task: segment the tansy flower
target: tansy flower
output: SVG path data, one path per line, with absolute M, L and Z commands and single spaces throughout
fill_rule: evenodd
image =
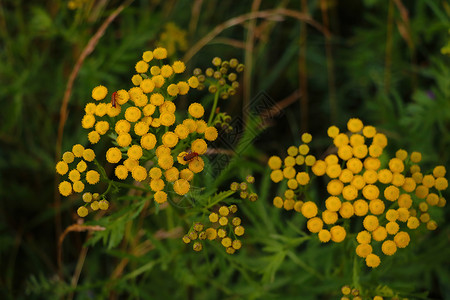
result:
M 372 234 L 367 231 L 362 231 L 358 233 L 356 238 L 358 243 L 363 244 L 369 244 L 371 242 Z
M 72 186 L 69 182 L 65 181 L 63 181 L 59 184 L 58 188 L 61 195 L 66 196 L 70 195 L 72 192 Z
M 364 161 L 364 167 L 368 170 L 375 170 L 375 171 L 379 169 L 381 164 L 380 160 L 378 158 L 370 157 L 366 157 Z
M 86 173 L 86 181 L 90 184 L 92 185 L 97 183 L 98 181 L 99 183 L 100 175 L 97 171 L 91 170 Z
M 122 180 L 126 179 L 128 175 L 128 169 L 123 165 L 118 165 L 115 169 L 115 173 L 116 177 Z
M 178 95 L 179 91 L 179 89 L 177 85 L 175 84 L 170 84 L 167 88 L 167 92 L 170 96 L 174 97 Z
M 140 83 L 141 83 L 143 79 L 142 76 L 141 76 L 137 74 L 135 75 L 133 75 L 131 79 L 132 83 L 136 86 L 140 85 Z
M 173 74 L 173 70 L 171 66 L 169 65 L 163 65 L 161 68 L 160 73 L 163 77 L 167 78 L 171 76 Z
M 85 171 L 87 169 L 87 165 L 85 161 L 83 160 L 82 160 L 77 164 L 76 168 L 80 173 Z
M 91 149 L 85 149 L 83 152 L 83 159 L 89 162 L 93 161 L 95 158 L 95 154 L 93 150 Z
M 143 149 L 150 150 L 154 148 L 156 144 L 156 139 L 155 135 L 151 133 L 147 133 L 141 137 L 140 143 Z
M 127 133 L 121 133 L 116 137 L 116 141 L 119 146 L 121 147 L 125 147 L 129 146 L 132 140 L 131 135 Z
M 195 118 L 201 118 L 204 114 L 204 109 L 202 105 L 198 103 L 193 103 L 189 105 L 188 111 L 191 116 Z
M 339 133 L 333 140 L 333 144 L 334 143 L 337 148 L 338 146 L 338 148 L 348 144 L 349 143 L 349 139 L 347 135 L 343 133 Z
M 379 225 L 378 219 L 377 217 L 372 215 L 369 215 L 365 217 L 363 221 L 363 225 L 366 230 L 371 232 L 375 230 Z
M 77 209 L 77 214 L 81 217 L 86 217 L 88 214 L 88 209 L 86 207 L 82 206 Z
M 94 103 L 87 103 L 85 107 L 85 111 L 86 115 L 93 115 L 95 112 L 96 108 L 96 104 Z
M 150 79 L 146 78 L 147 79 L 142 80 L 139 84 L 140 87 L 144 93 L 150 93 L 154 90 L 155 86 L 154 82 Z
M 138 160 L 142 157 L 143 153 L 143 152 L 142 148 L 138 145 L 132 145 L 127 151 L 127 153 L 128 157 L 134 160 Z
M 299 184 L 304 186 L 308 184 L 310 180 L 309 174 L 305 172 L 300 172 L 296 174 L 296 179 L 298 183 Z
M 355 215 L 360 216 L 364 216 L 368 213 L 369 207 L 367 201 L 361 199 L 354 201 L 353 206 Z
M 180 74 L 178 73 L 182 73 L 184 72 L 186 67 L 184 63 L 181 61 L 175 61 L 172 66 L 174 72 Z
M 217 139 L 218 135 L 218 132 L 216 128 L 214 127 L 207 127 L 204 134 L 205 139 L 209 141 L 213 141 Z
M 342 182 L 338 180 L 334 179 L 335 180 L 331 180 L 327 185 L 327 189 L 328 193 L 334 196 L 340 195 L 344 186 Z
M 179 140 L 177 135 L 173 132 L 169 131 L 162 136 L 162 141 L 164 145 L 165 146 L 171 148 L 175 147 L 177 144 Z
M 177 83 L 177 85 L 179 92 L 180 95 L 185 95 L 187 94 L 189 90 L 189 86 L 188 83 L 184 82 L 185 81 L 181 81 Z
M 72 182 L 79 181 L 81 177 L 80 172 L 76 171 L 78 170 L 75 170 L 75 169 L 70 171 L 68 177 Z
M 376 254 L 370 253 L 366 258 L 366 265 L 369 267 L 373 268 L 378 267 L 381 261 L 380 260 L 379 256 L 376 255 Z
M 137 62 L 135 66 L 135 69 L 137 73 L 146 73 L 149 67 L 149 64 L 146 62 L 142 60 L 138 62 Z
M 354 214 L 354 209 L 352 204 L 348 202 L 343 202 L 339 210 L 339 214 L 344 218 L 347 219 L 353 216 Z
M 322 212 L 322 220 L 327 224 L 335 224 L 338 219 L 338 214 L 336 212 L 328 210 L 326 210 Z
M 191 146 L 191 150 L 194 152 L 199 153 L 197 154 L 201 155 L 205 153 L 207 149 L 207 145 L 205 141 L 202 139 L 196 139 L 196 140 L 192 142 Z
M 199 81 L 197 77 L 195 76 L 193 76 L 188 79 L 188 83 L 191 88 L 197 88 L 199 85 Z
M 268 163 L 269 168 L 271 168 L 273 170 L 280 169 L 281 167 L 282 162 L 279 156 L 273 156 L 269 158 Z
M 56 165 L 56 170 L 58 174 L 63 175 L 67 173 L 68 171 L 68 164 L 64 161 L 59 161 Z
M 161 204 L 167 201 L 167 194 L 163 191 L 159 190 L 161 191 L 157 191 L 154 195 L 155 202 L 159 203 L 160 204 Z
M 385 227 L 388 234 L 393 235 L 394 235 L 399 231 L 399 227 L 398 223 L 394 222 L 395 221 L 391 221 L 387 223 Z
M 387 236 L 387 232 L 384 226 L 379 226 L 373 231 L 372 232 L 372 236 L 373 240 L 378 241 L 383 241 Z
M 333 125 L 328 128 L 327 133 L 329 137 L 334 138 L 339 134 L 339 128 Z
M 159 108 L 160 112 L 163 113 L 175 113 L 176 108 L 175 104 L 171 101 L 165 101 Z
M 174 124 L 176 120 L 175 114 L 169 112 L 165 112 L 160 115 L 160 123 L 165 126 L 170 126 Z
M 82 119 L 82 123 L 81 123 L 83 128 L 88 129 L 93 127 L 95 123 L 95 116 L 93 115 L 85 115 Z
M 107 110 L 107 105 L 105 103 L 101 103 L 97 105 L 96 108 L 95 114 L 100 117 L 102 117 L 106 114 Z
M 331 237 L 331 233 L 326 229 L 323 229 L 319 231 L 318 236 L 319 240 L 323 243 L 325 243 L 329 241 L 330 241 Z
M 365 258 L 370 254 L 371 254 L 373 250 L 371 245 L 369 244 L 359 244 L 356 248 L 356 254 L 360 257 Z
M 167 58 L 167 50 L 165 48 L 159 47 L 153 50 L 153 55 L 155 59 L 157 59 L 161 60 Z
M 322 231 L 323 226 L 323 222 L 320 218 L 316 217 L 312 218 L 307 221 L 307 227 L 309 231 L 313 233 L 318 233 L 321 229 Z
M 197 122 L 191 119 L 185 119 L 182 124 L 188 128 L 190 132 L 190 133 L 194 133 L 197 129 Z M 204 130 L 207 131 L 205 130 L 211 127 L 209 127 L 208 127 Z
M 397 246 L 394 241 L 390 240 L 387 240 L 383 242 L 382 247 L 382 252 L 386 255 L 390 256 L 394 254 L 397 250 Z
M 125 119 L 129 122 L 134 122 L 138 121 L 141 117 L 141 111 L 139 108 L 135 107 L 130 107 L 126 109 L 125 114 Z
M 142 166 L 136 166 L 132 171 L 132 177 L 137 181 L 142 181 L 146 179 L 147 177 L 147 173 L 146 169 Z
M 153 52 L 151 51 L 145 51 L 142 56 L 143 60 L 146 62 L 150 62 L 153 58 Z
M 122 157 L 122 153 L 119 148 L 115 147 L 109 148 L 106 154 L 106 158 L 108 162 L 113 163 L 117 163 L 120 161 Z
M 151 79 L 153 82 L 156 88 L 159 88 L 163 86 L 165 82 L 165 80 L 163 76 L 161 75 L 155 75 L 157 76 L 153 76 Z
M 301 212 L 303 215 L 304 216 L 309 219 L 314 217 L 317 215 L 318 211 L 317 205 L 313 202 L 311 201 L 307 201 L 302 205 Z
M 104 99 L 106 96 L 108 92 L 107 88 L 104 86 L 100 85 L 96 87 L 92 90 L 92 98 L 98 101 Z
M 394 237 L 394 241 L 398 248 L 404 248 L 408 245 L 410 241 L 410 237 L 408 233 L 407 232 L 399 231 Z
M 341 242 L 345 239 L 346 235 L 346 231 L 345 230 L 342 226 L 338 225 L 334 225 L 330 230 L 331 236 L 331 240 L 337 243 Z

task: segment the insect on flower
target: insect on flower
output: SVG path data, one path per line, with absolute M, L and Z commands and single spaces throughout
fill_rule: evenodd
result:
M 111 99 L 112 108 L 113 107 L 115 108 L 116 106 L 116 102 L 117 104 L 116 99 L 116 93 L 118 92 L 113 92 Z
M 183 158 L 183 160 L 187 162 L 193 160 L 194 158 L 199 156 L 199 154 L 195 152 L 190 151 L 190 152 L 186 154 Z

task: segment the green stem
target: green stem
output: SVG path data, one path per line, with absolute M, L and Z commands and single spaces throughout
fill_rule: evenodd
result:
M 208 122 L 208 126 L 210 126 L 212 121 L 213 121 L 213 118 L 215 114 L 215 112 L 219 98 L 219 91 L 218 91 L 215 93 L 213 106 L 210 114 Z

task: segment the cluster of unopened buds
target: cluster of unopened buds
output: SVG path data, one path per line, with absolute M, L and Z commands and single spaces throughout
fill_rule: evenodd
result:
M 271 179 L 277 183 L 287 179 L 287 188 L 283 198 L 277 195 L 272 202 L 277 207 L 299 212 L 308 219 L 306 228 L 313 233 L 317 233 L 320 241 L 324 243 L 331 241 L 339 243 L 347 237 L 349 232 L 351 237 L 355 236 L 358 243 L 356 254 L 364 259 L 368 267 L 376 267 L 381 263 L 380 254 L 391 256 L 400 248 L 405 248 L 410 242 L 410 231 L 418 229 L 422 223 L 428 230 L 437 229 L 437 222 L 432 219 L 428 209 L 432 206 L 443 207 L 446 202 L 441 192 L 449 186 L 445 177 L 446 171 L 445 166 L 437 166 L 428 173 L 423 174 L 419 165 L 422 155 L 418 152 L 412 152 L 410 156 L 405 150 L 398 150 L 394 158 L 386 159 L 382 156 L 388 141 L 385 135 L 379 132 L 372 126 L 366 126 L 358 119 L 350 119 L 347 124 L 348 132 L 340 132 L 336 126 L 331 126 L 328 130 L 328 134 L 333 140 L 335 153 L 328 154 L 323 160 L 317 160 L 311 155 L 305 156 L 309 151 L 307 144 L 311 139 L 309 134 L 303 134 L 302 139 L 305 144 L 289 147 L 287 151 L 288 155 L 283 162 L 279 156 L 272 156 L 267 163 L 272 170 Z M 313 201 L 307 193 L 312 177 L 329 177 L 326 181 L 329 196 L 323 201 Z M 357 232 L 351 232 L 350 219 L 359 219 L 364 230 Z M 378 253 L 373 247 L 381 248 Z

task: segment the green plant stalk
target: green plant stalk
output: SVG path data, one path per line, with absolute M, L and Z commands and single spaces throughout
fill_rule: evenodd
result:
M 208 122 L 208 126 L 210 126 L 212 121 L 213 121 L 213 118 L 215 114 L 215 112 L 219 98 L 219 90 L 215 93 L 213 106 L 210 114 Z

